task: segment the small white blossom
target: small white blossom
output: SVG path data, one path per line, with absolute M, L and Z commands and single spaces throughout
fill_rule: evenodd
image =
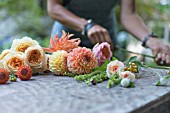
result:
M 128 87 L 130 84 L 130 79 L 126 78 L 123 78 L 121 81 L 121 85 L 124 87 Z
M 161 78 L 160 79 L 160 85 L 167 85 L 167 79 L 163 77 Z

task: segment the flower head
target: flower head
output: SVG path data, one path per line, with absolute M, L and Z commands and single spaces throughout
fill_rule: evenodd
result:
M 9 77 L 9 72 L 4 68 L 0 68 L 0 84 L 4 84 L 8 81 Z
M 11 47 L 11 51 L 20 52 L 24 53 L 27 48 L 33 46 L 39 45 L 39 44 L 36 40 L 32 40 L 32 39 L 28 37 L 24 37 L 20 39 L 17 39 L 13 40 L 12 46 Z
M 123 62 L 116 60 L 112 61 L 107 65 L 107 67 L 106 72 L 108 77 L 111 78 L 112 75 L 117 73 L 122 69 L 124 69 L 124 65 Z
M 55 52 L 53 52 L 53 54 L 49 56 L 49 67 L 50 71 L 51 71 L 58 75 L 62 75 L 66 72 L 68 72 L 67 63 L 67 52 L 63 50 L 59 50 Z
M 26 64 L 22 55 L 23 54 L 15 53 L 17 52 L 12 52 L 10 53 L 4 58 L 3 62 L 4 68 L 5 68 L 10 72 L 13 74 L 15 74 L 16 73 L 18 68 L 21 66 Z
M 120 71 L 119 76 L 122 78 L 135 79 L 135 74 L 129 71 L 124 71 L 122 72 L 121 73 Z
M 98 60 L 98 64 L 99 66 L 103 64 L 104 63 L 106 59 L 110 60 L 112 56 L 112 52 L 110 46 L 107 42 L 104 42 L 100 44 L 99 43 L 94 46 L 92 50 L 95 56 Z
M 67 35 L 64 30 L 63 32 L 62 30 L 62 35 L 60 39 L 58 36 L 58 35 L 57 33 L 55 37 L 50 39 L 50 47 L 48 48 L 43 48 L 44 51 L 49 53 L 56 52 L 58 50 L 64 50 L 68 52 L 72 51 L 72 49 L 79 47 L 78 45 L 80 44 L 80 40 L 78 38 L 76 39 L 69 39 L 72 35 L 73 37 L 72 33 L 70 36 L 69 32 Z
M 16 75 L 17 75 L 19 79 L 20 77 L 20 79 L 25 81 L 30 79 L 32 76 L 32 68 L 31 70 L 30 66 L 22 65 L 24 66 L 20 66 L 17 71 Z
M 67 59 L 67 63 L 69 71 L 75 74 L 86 74 L 91 72 L 93 68 L 94 69 L 97 65 L 97 60 L 96 58 L 90 49 L 83 47 L 79 47 L 74 49 L 73 50 L 73 51 L 69 53 Z
M 26 63 L 33 69 L 33 73 L 35 73 L 39 72 L 44 71 L 44 67 L 46 67 L 46 63 L 47 63 L 45 54 L 41 47 L 38 45 L 37 46 L 31 47 L 28 48 L 23 55 Z
M 0 68 L 4 68 L 3 62 L 3 58 L 4 59 L 6 55 L 10 53 L 10 50 L 8 49 L 5 50 L 4 49 L 0 55 Z
M 3 60 L 4 57 L 9 53 L 10 53 L 10 50 L 9 49 L 5 49 L 5 51 L 4 49 L 0 55 L 0 61 Z

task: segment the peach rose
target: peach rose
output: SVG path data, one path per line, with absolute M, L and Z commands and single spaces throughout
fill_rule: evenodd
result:
M 3 61 L 3 64 L 6 69 L 13 74 L 15 74 L 16 73 L 18 68 L 23 65 L 27 65 L 26 64 L 22 55 L 22 54 L 16 52 L 12 52 L 7 55 L 6 56 Z
M 123 78 L 134 79 L 135 78 L 135 74 L 129 71 L 122 71 L 124 72 L 120 72 L 119 75 L 122 79 Z
M 33 69 L 33 73 L 36 73 L 41 72 L 45 70 L 44 68 L 47 68 L 47 58 L 44 52 L 40 46 L 38 45 L 36 46 L 27 48 L 27 49 L 23 55 L 26 63 Z
M 29 37 L 25 37 L 27 36 L 24 37 L 20 39 L 14 39 L 10 50 L 12 51 L 24 53 L 26 49 L 32 46 L 35 46 L 40 44 L 35 40 L 33 40 Z
M 5 49 L 5 51 L 4 49 L 0 55 L 0 68 L 3 68 L 4 67 L 3 63 L 3 59 L 4 59 L 6 55 L 10 53 L 10 50 L 9 49 Z
M 123 62 L 116 60 L 112 61 L 107 65 L 107 67 L 106 72 L 108 77 L 111 78 L 112 75 L 117 73 L 122 69 L 124 69 L 124 65 Z

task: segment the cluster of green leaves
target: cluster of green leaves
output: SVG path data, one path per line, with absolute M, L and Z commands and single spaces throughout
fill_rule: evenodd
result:
M 107 86 L 109 88 L 114 87 L 112 86 L 116 85 L 120 84 L 121 80 L 122 80 L 117 73 L 113 75 L 109 80 Z
M 95 71 L 91 72 L 93 73 L 88 74 L 78 75 L 74 77 L 76 81 L 80 81 L 84 82 L 89 85 L 97 85 L 95 84 L 100 83 L 108 79 L 108 78 L 105 71 L 97 70 Z

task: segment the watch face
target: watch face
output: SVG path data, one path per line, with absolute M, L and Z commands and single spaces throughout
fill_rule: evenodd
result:
M 87 22 L 87 23 L 91 23 L 92 21 L 90 18 Z

